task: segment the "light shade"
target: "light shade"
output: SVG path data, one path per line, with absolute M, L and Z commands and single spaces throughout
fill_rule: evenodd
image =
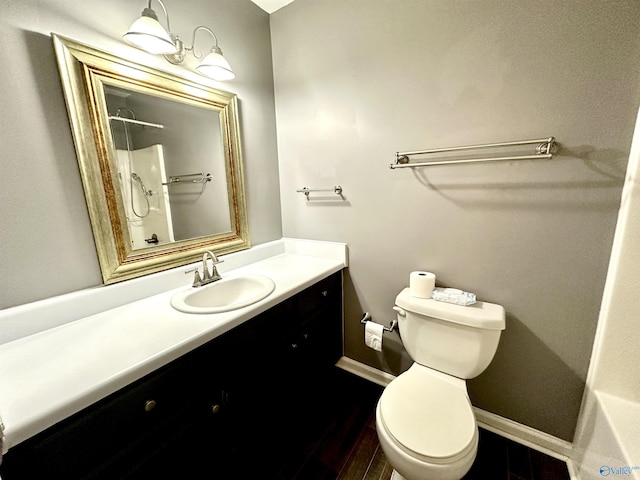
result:
M 135 21 L 123 36 L 124 39 L 133 45 L 138 47 L 152 54 L 172 54 L 177 52 L 177 48 L 169 33 L 165 29 L 158 21 L 154 11 L 148 8 L 143 11 L 142 16 Z
M 213 46 L 209 54 L 205 56 L 199 65 L 195 68 L 198 73 L 204 76 L 220 81 L 230 80 L 236 78 L 229 64 L 223 56 L 221 49 L 217 46 Z

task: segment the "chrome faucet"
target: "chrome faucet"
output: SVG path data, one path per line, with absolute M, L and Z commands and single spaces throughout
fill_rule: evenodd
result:
M 195 287 L 199 287 L 216 281 L 222 278 L 217 270 L 216 265 L 224 261 L 218 259 L 214 252 L 207 250 L 203 255 L 203 273 L 201 277 L 198 269 L 196 267 L 195 271 L 194 280 L 192 286 Z M 211 258 L 213 266 L 212 270 L 210 273 L 207 262 L 208 258 Z

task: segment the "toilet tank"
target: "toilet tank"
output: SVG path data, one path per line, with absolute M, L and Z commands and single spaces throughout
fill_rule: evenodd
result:
M 405 288 L 396 298 L 396 308 L 401 339 L 407 352 L 415 362 L 456 377 L 464 379 L 474 378 L 484 371 L 494 357 L 502 331 L 505 327 L 505 312 L 502 306 L 485 302 L 478 302 L 469 306 L 460 306 L 429 299 L 424 299 L 411 296 L 409 288 Z

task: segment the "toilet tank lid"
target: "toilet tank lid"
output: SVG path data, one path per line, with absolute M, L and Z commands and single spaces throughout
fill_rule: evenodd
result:
M 396 298 L 396 305 L 410 312 L 472 327 L 493 330 L 501 330 L 505 329 L 505 310 L 501 305 L 484 302 L 477 302 L 473 305 L 465 306 L 456 305 L 430 299 L 425 299 L 411 296 L 409 287 L 400 292 Z

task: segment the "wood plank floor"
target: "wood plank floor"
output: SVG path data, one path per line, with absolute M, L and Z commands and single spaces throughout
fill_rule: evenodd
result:
M 297 447 L 283 455 L 276 480 L 389 480 L 393 471 L 379 445 L 375 425 L 375 406 L 383 388 L 338 369 L 336 373 L 334 388 L 326 403 L 326 408 L 316 428 L 302 434 Z M 480 428 L 480 440 L 477 460 L 463 480 L 570 480 L 566 463 Z

